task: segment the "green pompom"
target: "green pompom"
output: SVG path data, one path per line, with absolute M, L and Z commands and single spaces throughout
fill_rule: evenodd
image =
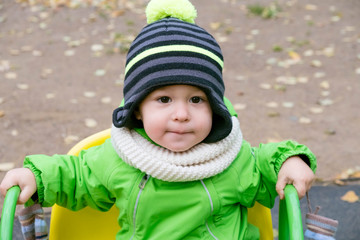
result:
M 177 18 L 183 21 L 191 23 L 195 23 L 195 19 L 197 16 L 197 12 L 194 6 L 187 0 L 151 0 L 148 4 L 146 10 L 147 21 L 149 24 L 157 21 L 167 17 L 172 17 Z

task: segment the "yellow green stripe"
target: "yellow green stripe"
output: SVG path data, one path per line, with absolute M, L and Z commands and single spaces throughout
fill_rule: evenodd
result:
M 131 60 L 127 65 L 125 69 L 125 75 L 132 66 L 137 62 L 144 58 L 154 54 L 165 52 L 176 51 L 193 52 L 202 54 L 207 56 L 214 60 L 222 67 L 223 67 L 223 60 L 213 53 L 205 49 L 198 47 L 190 45 L 170 45 L 168 46 L 162 46 L 149 49 L 141 53 Z

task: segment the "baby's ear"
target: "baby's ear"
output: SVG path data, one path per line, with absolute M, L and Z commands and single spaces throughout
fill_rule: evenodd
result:
M 140 112 L 138 108 L 136 109 L 135 109 L 133 113 L 136 119 L 138 120 L 142 120 L 142 117 Z

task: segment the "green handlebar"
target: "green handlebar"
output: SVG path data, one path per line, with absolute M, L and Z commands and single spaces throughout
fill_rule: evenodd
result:
M 4 201 L 1 217 L 0 228 L 0 239 L 3 240 L 12 240 L 14 219 L 17 201 L 18 198 L 20 193 L 20 187 L 16 186 L 14 186 L 8 190 Z
M 304 238 L 303 233 L 302 220 L 299 200 L 296 189 L 293 185 L 287 185 L 284 190 L 285 194 L 285 200 L 280 200 L 279 213 L 279 240 L 291 239 L 294 240 L 303 240 Z M 20 189 L 17 185 L 8 190 L 5 198 L 1 217 L 0 228 L 0 240 L 12 240 L 14 219 L 17 200 L 20 193 Z
M 280 200 L 279 213 L 279 235 L 278 240 L 285 240 L 289 239 L 294 240 L 302 240 L 304 239 L 301 213 L 300 204 L 298 196 L 297 191 L 293 185 L 287 185 L 284 190 L 285 194 L 285 200 Z

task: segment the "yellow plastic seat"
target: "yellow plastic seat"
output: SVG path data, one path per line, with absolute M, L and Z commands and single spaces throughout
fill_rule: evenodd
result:
M 58 240 L 85 239 L 89 240 L 94 239 L 115 239 L 116 234 L 120 228 L 117 222 L 119 211 L 114 206 L 109 212 L 103 212 L 97 211 L 88 207 L 76 212 L 71 211 L 57 205 L 54 205 L 52 209 L 50 229 L 50 240 Z M 265 207 L 260 204 L 256 203 L 254 207 L 249 210 L 249 222 L 258 227 L 260 230 L 261 239 L 266 240 L 273 239 L 273 234 L 271 214 L 270 209 Z M 75 145 L 68 153 L 70 155 L 78 155 L 80 151 L 101 144 L 110 137 L 110 128 L 86 138 Z
M 116 219 L 119 215 L 119 210 L 114 206 L 107 212 L 101 212 L 89 207 L 83 209 L 75 212 L 59 206 L 55 204 L 52 209 L 50 224 L 50 240 L 58 240 L 85 239 L 89 240 L 94 239 L 115 239 L 115 235 L 120 229 Z M 110 137 L 110 128 L 90 136 L 77 143 L 68 153 L 70 155 L 78 155 L 81 151 L 101 144 Z

